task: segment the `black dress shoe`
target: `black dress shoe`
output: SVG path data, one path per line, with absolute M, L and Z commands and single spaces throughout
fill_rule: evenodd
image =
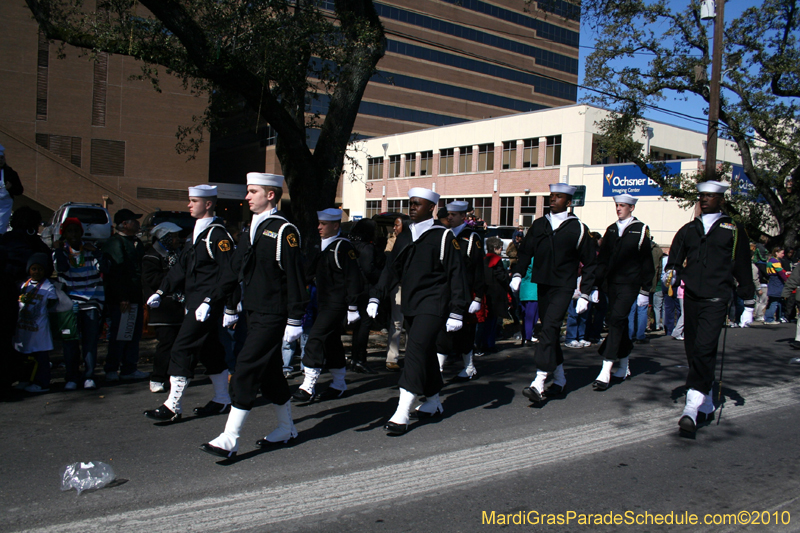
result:
M 260 449 L 263 449 L 285 445 L 289 442 L 298 437 L 291 438 L 286 441 L 268 441 L 266 437 L 256 441 L 255 446 Z
M 301 388 L 300 388 L 292 395 L 292 399 L 299 402 L 310 402 L 314 396 L 308 392 Z
M 608 389 L 609 385 L 609 383 L 600 381 L 601 380 L 595 380 L 593 383 L 593 389 L 596 391 L 604 391 Z
M 181 413 L 175 413 L 164 405 L 162 403 L 158 408 L 151 410 L 144 411 L 144 415 L 148 418 L 154 420 L 164 422 L 176 422 L 182 418 Z
M 213 401 L 209 401 L 205 406 L 201 407 L 197 407 L 193 410 L 195 415 L 199 417 L 203 417 L 221 414 L 225 414 L 229 413 L 231 408 L 231 404 L 223 404 Z
M 451 382 L 458 383 L 463 382 L 467 382 L 471 380 L 476 379 L 478 378 L 477 371 L 470 376 L 466 376 L 456 375 L 455 377 L 451 378 Z
M 357 373 L 368 374 L 377 374 L 377 372 L 369 367 L 366 363 L 362 362 L 354 362 L 351 367 L 351 370 Z
M 324 392 L 319 395 L 319 400 L 323 401 L 337 399 L 342 398 L 346 391 L 333 388 L 333 387 L 329 386 Z
M 526 397 L 533 402 L 540 402 L 544 400 L 543 394 L 538 391 L 535 387 L 527 387 L 523 389 L 522 394 Z
M 545 390 L 545 396 L 550 397 L 564 394 L 565 390 L 565 385 L 563 386 L 553 383 Z
M 679 427 L 681 431 L 692 434 L 696 433 L 696 425 L 695 421 L 690 418 L 692 417 L 686 416 L 682 416 L 679 422 Z
M 413 420 L 425 420 L 433 418 L 442 416 L 442 412 L 437 408 L 436 412 L 431 413 L 423 411 L 417 409 L 410 411 L 409 418 Z
M 714 419 L 714 412 L 706 414 L 707 413 L 700 412 L 698 411 L 696 422 L 696 425 L 700 425 L 699 424 L 708 422 L 709 423 L 713 421 Z
M 390 421 L 384 426 L 384 430 L 391 435 L 401 435 L 407 432 L 408 428 L 408 424 L 397 424 Z
M 200 446 L 200 450 L 210 454 L 224 458 L 232 458 L 236 456 L 237 452 L 235 451 L 229 451 L 219 447 L 214 446 L 209 443 L 205 443 Z

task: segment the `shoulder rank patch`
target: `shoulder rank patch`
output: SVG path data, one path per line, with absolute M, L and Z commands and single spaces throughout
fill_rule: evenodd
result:
M 456 250 L 460 250 L 460 246 L 457 241 L 456 239 L 452 239 L 452 243 L 454 247 Z
M 356 260 L 356 255 L 354 250 L 349 250 L 348 253 L 348 257 L 352 260 Z
M 719 227 L 734 231 L 736 230 L 736 228 L 735 224 L 727 223 L 720 223 Z
M 649 227 L 646 226 L 645 229 L 645 237 L 646 239 L 650 239 L 650 236 Z
M 286 238 L 287 241 L 290 247 L 298 247 L 298 241 L 296 235 L 293 233 L 289 233 Z
M 220 241 L 219 240 L 218 246 L 221 252 L 227 252 L 231 250 L 231 244 L 229 240 L 225 239 Z
M 269 230 L 264 230 L 262 234 L 264 236 L 270 237 L 273 238 L 277 238 L 278 236 L 277 232 L 276 232 Z
M 480 249 L 482 247 L 481 240 L 479 237 L 477 240 L 476 238 L 474 242 L 478 249 Z

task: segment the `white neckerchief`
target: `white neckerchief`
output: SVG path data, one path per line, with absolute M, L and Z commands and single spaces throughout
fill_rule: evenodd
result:
M 620 237 L 628 225 L 629 226 L 632 221 L 634 220 L 634 216 L 629 216 L 629 217 L 623 220 L 619 220 L 616 222 L 618 229 L 618 235 L 619 233 Z
M 720 212 L 716 212 L 718 213 L 702 214 L 701 218 L 704 228 L 705 234 L 709 234 L 708 233 L 715 222 L 720 219 L 724 214 Z
M 331 237 L 322 239 L 321 246 L 321 251 L 325 251 L 328 246 L 336 239 L 341 235 L 341 231 L 340 230 L 337 234 Z
M 193 243 L 197 243 L 196 242 L 200 234 L 214 221 L 215 217 L 207 217 L 196 220 L 193 233 Z
M 412 241 L 416 241 L 424 232 L 433 227 L 434 223 L 434 219 L 432 218 L 430 219 L 416 223 L 411 223 L 410 228 L 412 236 Z
M 548 213 L 546 216 L 551 225 L 554 232 L 569 216 L 569 211 L 565 211 L 560 213 Z
M 452 229 L 453 232 L 455 236 L 458 236 L 462 230 L 467 226 L 466 222 L 464 222 L 464 223 L 458 226 L 454 229 Z
M 269 216 L 277 211 L 277 207 L 275 207 L 270 210 L 266 210 L 259 214 L 253 214 L 251 221 L 250 230 L 250 240 L 251 246 L 254 242 L 254 239 L 259 225 Z

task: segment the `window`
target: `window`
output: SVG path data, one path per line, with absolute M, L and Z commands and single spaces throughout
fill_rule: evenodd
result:
M 449 149 L 443 149 L 440 151 L 439 170 L 439 174 L 453 174 L 454 158 L 454 148 Z
M 49 41 L 42 32 L 39 32 L 38 43 L 37 70 L 36 114 L 36 120 L 47 120 L 47 114 L 48 73 L 49 65 Z
M 398 199 L 396 200 L 388 200 L 388 212 L 409 214 L 409 199 Z
M 459 148 L 460 152 L 459 161 L 459 173 L 467 173 L 472 172 L 472 146 L 465 146 Z
M 516 225 L 516 221 L 514 219 L 514 205 L 515 197 L 500 197 L 500 214 L 499 225 L 503 225 L 507 226 Z
M 389 157 L 389 178 L 395 178 L 400 177 L 400 167 L 401 159 L 400 155 L 393 155 Z
M 37 133 L 35 137 L 36 144 L 47 149 L 76 166 L 81 167 L 81 137 L 73 137 L 56 135 L 52 135 Z
M 414 177 L 416 172 L 416 153 L 409 153 L 405 155 L 405 177 Z
M 522 168 L 537 168 L 539 159 L 539 142 L 538 137 L 534 139 L 527 139 L 523 141 L 523 157 Z
M 368 165 L 367 180 L 383 180 L 383 157 L 378 157 L 376 158 L 368 158 Z
M 556 166 L 561 164 L 561 134 L 556 136 L 550 136 L 546 137 L 546 142 L 545 165 L 548 166 Z
M 106 124 L 106 100 L 108 72 L 108 53 L 104 52 L 98 52 L 94 62 L 93 83 L 92 110 L 92 126 L 97 126 L 104 127 Z
M 494 167 L 494 143 L 479 145 L 478 150 L 478 172 L 493 171 Z
M 433 170 L 433 151 L 425 151 L 420 154 L 420 176 L 431 175 Z
M 536 214 L 536 204 L 537 196 L 522 196 L 520 199 L 520 219 L 521 223 L 525 228 L 532 224 Z
M 124 176 L 125 164 L 125 141 L 120 141 L 97 139 L 91 139 L 91 149 L 90 172 L 93 174 L 101 175 Z
M 503 144 L 503 165 L 502 167 L 504 170 L 516 168 L 516 156 L 517 152 L 516 145 L 517 147 L 516 141 L 504 141 Z
M 366 200 L 366 218 L 371 218 L 375 215 L 381 213 L 381 200 Z
M 454 201 L 467 201 L 472 210 L 471 214 L 486 221 L 487 225 L 490 224 L 491 218 L 491 197 L 461 197 L 457 198 L 440 198 L 438 205 L 438 207 L 445 207 L 447 203 L 450 203 Z

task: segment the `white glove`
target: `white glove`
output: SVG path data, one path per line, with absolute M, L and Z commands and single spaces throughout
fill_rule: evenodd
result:
M 361 319 L 359 312 L 357 311 L 349 311 L 348 309 L 347 316 L 347 324 L 351 324 Z
M 637 306 L 640 307 L 649 306 L 649 296 L 647 295 L 639 294 L 637 297 Z
M 229 314 L 226 312 L 223 316 L 223 321 L 222 323 L 224 328 L 229 328 L 234 325 L 238 322 L 238 314 Z
M 579 298 L 576 304 L 576 312 L 577 314 L 581 314 L 587 311 L 589 306 L 589 302 L 587 299 L 583 298 Z
M 457 319 L 452 318 L 448 318 L 446 325 L 446 332 L 454 332 L 460 330 L 462 327 L 462 321 Z
M 596 289 L 592 291 L 590 295 L 590 299 L 592 303 L 599 303 L 599 291 Z
M 196 320 L 200 322 L 205 322 L 208 318 L 210 314 L 210 305 L 204 302 L 196 309 L 195 314 Z
M 581 298 L 582 294 L 580 290 L 581 289 L 576 289 L 573 293 L 572 299 L 575 300 Z
M 148 298 L 147 302 L 147 306 L 154 309 L 160 307 L 161 297 L 158 293 L 154 293 Z
M 378 311 L 378 304 L 374 302 L 370 302 L 372 303 L 369 303 L 366 309 L 367 314 L 373 319 L 377 317 Z
M 754 309 L 751 307 L 745 307 L 740 320 L 740 324 L 739 324 L 742 328 L 746 327 L 753 322 L 753 317 Z
M 468 313 L 472 314 L 476 313 L 481 310 L 481 303 L 476 301 L 473 301 L 470 305 L 468 311 Z
M 301 335 L 303 331 L 302 326 L 297 326 L 287 325 L 285 329 L 283 340 L 286 343 L 290 343 L 298 339 Z
M 510 283 L 509 284 L 510 287 L 513 292 L 518 292 L 521 284 L 522 278 L 517 276 L 518 277 L 513 277 Z

